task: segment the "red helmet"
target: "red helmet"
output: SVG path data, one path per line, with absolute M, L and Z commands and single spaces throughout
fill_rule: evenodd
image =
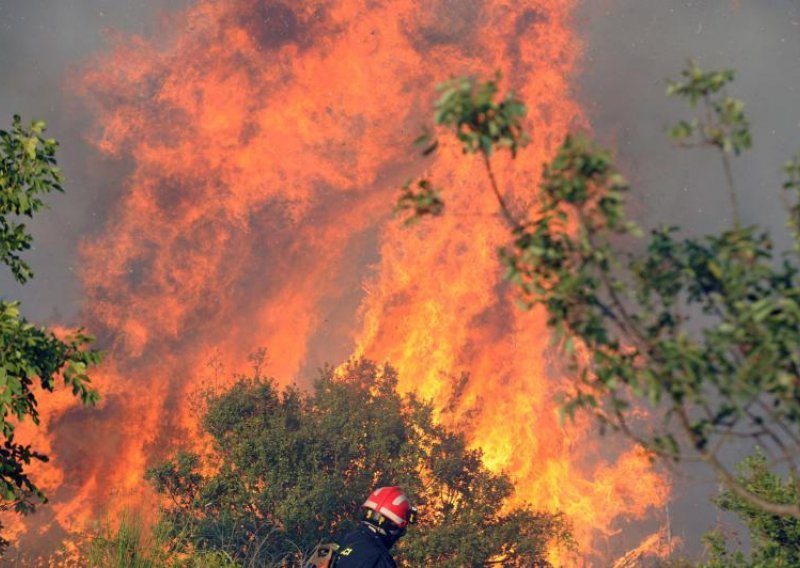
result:
M 376 488 L 361 506 L 367 510 L 367 520 L 378 526 L 383 525 L 383 519 L 390 521 L 400 529 L 404 529 L 415 522 L 416 510 L 411 504 L 401 488 L 397 486 Z

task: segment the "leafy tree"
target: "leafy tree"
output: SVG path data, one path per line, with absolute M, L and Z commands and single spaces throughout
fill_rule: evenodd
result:
M 753 568 L 793 567 L 800 565 L 800 522 L 797 518 L 781 516 L 768 513 L 728 490 L 723 490 L 715 502 L 721 509 L 735 513 L 747 527 L 750 539 L 751 549 L 748 556 L 740 552 L 730 552 L 724 535 L 718 531 L 707 534 L 705 539 L 709 546 L 710 559 L 702 568 L 715 568 L 730 567 Z M 785 480 L 769 468 L 767 459 L 760 450 L 746 459 L 738 466 L 737 481 L 749 490 L 770 502 L 789 504 L 797 503 L 798 481 L 794 479 Z
M 27 418 L 39 424 L 37 389 L 52 392 L 59 377 L 84 404 L 96 404 L 99 395 L 90 385 L 87 368 L 100 360 L 100 352 L 87 348 L 94 339 L 80 330 L 61 338 L 45 327 L 33 325 L 21 316 L 19 303 L 2 300 L 0 304 L 0 430 L 2 437 L 0 448 L 0 508 L 24 513 L 31 511 L 37 501 L 46 501 L 45 496 L 28 476 L 27 467 L 32 460 L 47 461 L 48 457 L 15 439 L 15 426 Z M 31 217 L 44 207 L 43 195 L 62 190 L 62 176 L 56 164 L 56 141 L 44 138 L 45 124 L 37 121 L 27 128 L 23 127 L 19 116 L 14 116 L 11 131 L 0 130 L 0 262 L 9 267 L 15 280 L 24 285 L 34 274 L 19 254 L 31 248 L 32 237 L 20 217 Z M 0 539 L 0 548 L 8 544 Z
M 209 396 L 203 424 L 211 439 L 216 459 L 204 464 L 197 455 L 182 453 L 147 473 L 157 491 L 167 497 L 164 514 L 176 540 L 189 539 L 187 550 L 221 551 L 241 565 L 295 565 L 315 545 L 353 528 L 358 519 L 360 504 L 374 486 L 400 484 L 420 510 L 419 521 L 398 546 L 404 566 L 479 566 L 500 562 L 510 566 L 543 566 L 549 544 L 570 545 L 569 535 L 562 516 L 503 506 L 513 487 L 505 476 L 489 473 L 482 464 L 480 451 L 468 449 L 463 437 L 447 431 L 434 423 L 431 407 L 411 397 L 401 397 L 397 392 L 396 370 L 361 359 L 349 362 L 338 370 L 324 369 L 308 394 L 291 387 L 281 391 L 256 367 L 251 376 L 241 377 L 228 392 Z
M 557 343 L 569 359 L 576 376 L 574 389 L 563 402 L 563 412 L 571 417 L 577 408 L 591 411 L 604 427 L 621 431 L 652 452 L 669 460 L 700 459 L 709 464 L 733 495 L 770 514 L 800 517 L 800 502 L 757 492 L 737 476 L 721 455 L 730 444 L 753 443 L 763 447 L 770 469 L 785 467 L 797 478 L 800 443 L 800 288 L 797 257 L 800 247 L 800 155 L 786 165 L 785 196 L 795 251 L 777 253 L 768 229 L 742 225 L 730 161 L 752 145 L 743 103 L 725 92 L 734 77 L 733 71 L 705 72 L 692 63 L 668 89 L 668 94 L 684 99 L 700 116 L 678 123 L 669 133 L 683 146 L 715 150 L 719 155 L 732 210 L 732 227 L 700 238 L 683 237 L 678 226 L 664 226 L 651 231 L 647 239 L 624 211 L 629 185 L 615 167 L 612 155 L 581 135 L 569 135 L 542 173 L 537 205 L 530 211 L 511 210 L 492 172 L 491 157 L 496 149 L 509 148 L 513 155 L 524 141 L 521 125 L 525 107 L 511 95 L 496 103 L 497 82 L 479 83 L 472 79 L 458 79 L 445 84 L 434 115 L 440 131 L 451 131 L 462 144 L 464 154 L 478 154 L 485 166 L 489 183 L 511 232 L 511 243 L 499 253 L 524 307 L 544 306 Z M 443 211 L 442 192 L 426 179 L 404 188 L 397 206 L 414 219 Z M 648 420 L 641 420 L 641 407 L 649 407 Z M 426 154 L 436 150 L 435 142 L 426 148 Z M 428 207 L 433 194 L 438 206 Z

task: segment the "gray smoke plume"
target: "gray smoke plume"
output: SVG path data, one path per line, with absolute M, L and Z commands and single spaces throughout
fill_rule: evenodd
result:
M 10 126 L 12 113 L 20 114 L 25 122 L 40 118 L 48 123 L 48 134 L 61 142 L 60 164 L 67 178 L 67 195 L 52 196 L 48 201 L 52 207 L 29 224 L 34 230 L 35 249 L 26 255 L 34 270 L 35 278 L 23 288 L 18 287 L 4 270 L 0 275 L 0 288 L 4 297 L 22 300 L 23 311 L 34 320 L 52 319 L 64 323 L 77 315 L 82 291 L 75 273 L 79 240 L 100 226 L 107 203 L 113 198 L 107 180 L 120 178 L 84 141 L 88 120 L 64 91 L 74 67 L 84 63 L 89 56 L 107 45 L 109 34 L 121 32 L 148 36 L 156 33 L 160 14 L 187 5 L 189 0 L 143 0 L 135 2 L 120 2 L 112 0 L 0 0 L 0 128 Z

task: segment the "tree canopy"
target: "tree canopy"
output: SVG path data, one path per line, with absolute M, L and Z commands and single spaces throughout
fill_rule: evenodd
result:
M 710 558 L 703 568 L 761 568 L 790 567 L 800 565 L 800 519 L 770 514 L 729 490 L 723 490 L 714 502 L 722 509 L 736 514 L 749 530 L 750 550 L 748 554 L 729 551 L 727 540 L 721 530 L 713 531 L 704 537 L 709 545 Z M 760 450 L 751 455 L 737 466 L 737 481 L 749 490 L 770 502 L 791 505 L 797 501 L 798 489 L 798 479 L 786 479 L 769 468 L 768 460 Z
M 398 560 L 404 566 L 480 566 L 500 561 L 509 566 L 545 566 L 549 546 L 571 546 L 567 524 L 559 514 L 506 506 L 513 487 L 507 477 L 489 472 L 483 465 L 481 451 L 469 449 L 464 437 L 436 425 L 429 405 L 397 393 L 397 372 L 391 367 L 359 358 L 337 369 L 324 369 L 308 393 L 292 387 L 280 390 L 257 364 L 250 376 L 241 376 L 228 392 L 208 395 L 203 425 L 213 444 L 213 458 L 209 463 L 196 454 L 182 453 L 149 471 L 148 477 L 160 494 L 166 496 L 164 515 L 176 545 L 187 551 L 218 551 L 240 564 L 295 565 L 316 545 L 342 535 L 358 522 L 361 503 L 375 486 L 399 484 L 420 511 L 418 522 L 398 544 Z
M 12 508 L 18 512 L 30 512 L 37 501 L 47 500 L 28 474 L 27 467 L 33 460 L 47 461 L 48 457 L 14 438 L 16 426 L 26 418 L 39 425 L 37 390 L 52 392 L 59 377 L 84 404 L 94 405 L 100 397 L 92 387 L 86 369 L 100 361 L 100 352 L 89 347 L 94 338 L 79 330 L 61 337 L 44 327 L 31 324 L 21 315 L 19 302 L 0 300 L 0 431 L 2 438 L 0 449 L 0 509 Z M 44 137 L 45 126 L 44 122 L 35 122 L 25 128 L 19 116 L 14 116 L 10 131 L 0 130 L 0 262 L 8 267 L 17 283 L 23 284 L 33 277 L 33 272 L 20 254 L 31 248 L 33 238 L 21 218 L 31 218 L 45 206 L 43 196 L 53 192 L 61 192 L 63 179 L 56 160 L 57 141 Z M 8 544 L 0 538 L 0 545 Z
M 465 78 L 443 84 L 433 117 L 440 134 L 457 137 L 465 154 L 478 154 L 486 167 L 488 184 L 510 229 L 509 244 L 500 250 L 500 258 L 524 308 L 544 308 L 556 342 L 566 356 L 576 379 L 561 408 L 570 417 L 578 409 L 589 410 L 603 426 L 621 431 L 652 452 L 669 460 L 696 459 L 706 461 L 733 494 L 760 509 L 774 514 L 800 517 L 798 496 L 788 502 L 750 489 L 722 456 L 729 445 L 761 445 L 769 469 L 800 473 L 800 263 L 800 157 L 787 162 L 784 194 L 794 251 L 777 252 L 769 228 L 742 225 L 731 159 L 750 148 L 752 141 L 743 103 L 726 92 L 735 75 L 732 71 L 705 72 L 692 62 L 669 87 L 668 94 L 685 100 L 698 116 L 678 122 L 669 133 L 683 147 L 717 152 L 726 182 L 719 188 L 730 198 L 732 224 L 723 231 L 698 238 L 686 236 L 679 226 L 668 223 L 651 231 L 647 237 L 625 211 L 630 188 L 608 152 L 584 135 L 570 134 L 543 170 L 540 187 L 531 189 L 532 210 L 516 211 L 510 208 L 492 170 L 491 156 L 496 151 L 509 148 L 514 156 L 524 142 L 522 102 L 509 95 L 496 103 L 497 83 Z M 445 193 L 427 178 L 403 187 L 397 207 L 415 221 L 424 216 L 443 214 Z M 426 155 L 434 152 L 437 144 L 422 136 Z

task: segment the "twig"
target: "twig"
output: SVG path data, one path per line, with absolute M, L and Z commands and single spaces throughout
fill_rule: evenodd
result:
M 719 147 L 722 160 L 732 208 L 734 229 L 739 229 L 741 225 L 739 210 L 738 200 L 735 187 L 734 179 L 732 173 L 732 168 L 729 157 L 723 148 Z
M 489 156 L 485 152 L 481 152 L 483 159 L 485 168 L 487 172 L 493 192 L 499 204 L 504 217 L 513 230 L 517 230 L 521 228 L 521 224 L 514 216 L 508 207 L 499 189 L 493 170 Z
M 708 463 L 719 477 L 722 483 L 733 493 L 748 503 L 768 513 L 784 517 L 800 518 L 800 506 L 776 503 L 763 498 L 745 488 L 718 459 L 714 454 L 703 448 L 697 435 L 692 428 L 685 410 L 681 407 L 676 407 L 676 413 L 685 432 L 702 458 Z

